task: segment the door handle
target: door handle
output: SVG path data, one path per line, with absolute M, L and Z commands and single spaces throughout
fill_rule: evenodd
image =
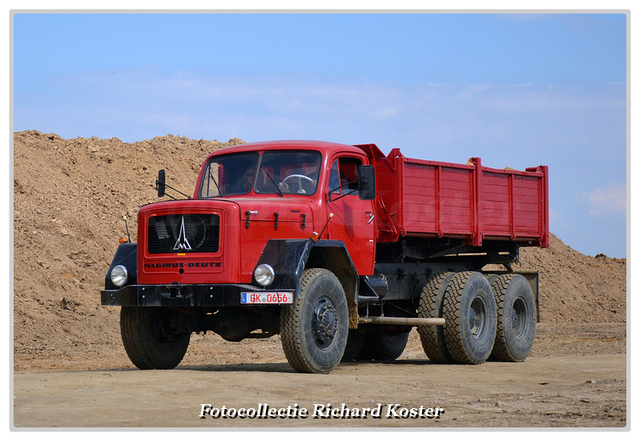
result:
M 366 223 L 369 224 L 372 222 L 375 217 L 375 215 L 371 212 L 367 212 L 364 214 L 368 214 L 369 217 Z

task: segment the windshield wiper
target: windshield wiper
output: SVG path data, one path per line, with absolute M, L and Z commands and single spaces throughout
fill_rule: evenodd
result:
M 284 194 L 280 189 L 278 185 L 273 178 L 262 164 L 261 163 L 260 169 L 264 171 L 264 172 L 269 178 L 274 185 L 275 187 L 282 197 L 284 197 Z
M 213 181 L 219 193 L 220 197 L 224 197 L 224 195 L 219 186 L 213 174 L 211 168 L 209 171 L 210 177 Z

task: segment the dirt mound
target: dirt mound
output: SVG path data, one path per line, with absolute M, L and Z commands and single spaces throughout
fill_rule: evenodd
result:
M 540 274 L 540 310 L 541 322 L 552 323 L 626 323 L 626 259 L 609 258 L 601 253 L 595 257 L 584 255 L 566 245 L 554 235 L 550 234 L 550 248 L 520 248 L 520 265 L 514 265 L 514 270 L 538 270 Z
M 118 139 L 79 138 L 66 140 L 54 134 L 27 131 L 14 134 L 14 351 L 16 369 L 42 365 L 43 358 L 49 360 L 47 367 L 65 366 L 65 360 L 99 360 L 114 354 L 123 355 L 119 332 L 119 308 L 101 307 L 99 292 L 120 237 L 126 234 L 123 215 L 128 216 L 129 230 L 135 242 L 137 228 L 135 215 L 140 206 L 157 200 L 154 187 L 157 170 L 166 169 L 169 184 L 186 193 L 192 193 L 201 163 L 209 152 L 226 146 L 242 143 L 238 138 L 225 142 L 197 140 L 169 135 L 135 143 L 124 143 Z M 597 323 L 601 322 L 624 323 L 626 319 L 626 261 L 603 256 L 593 257 L 582 255 L 552 236 L 550 249 L 522 249 L 520 269 L 538 269 L 540 273 L 540 302 L 542 322 Z
M 136 143 L 124 143 L 118 139 L 79 138 L 66 140 L 54 134 L 43 134 L 37 131 L 14 133 L 14 351 L 17 361 L 21 355 L 57 358 L 73 357 L 80 352 L 90 357 L 99 357 L 103 346 L 120 346 L 118 308 L 101 308 L 99 293 L 119 239 L 127 233 L 122 215 L 128 216 L 129 231 L 135 241 L 137 229 L 136 213 L 140 206 L 157 200 L 154 185 L 158 169 L 165 168 L 169 185 L 188 193 L 193 190 L 201 162 L 211 151 L 243 142 L 237 138 L 226 142 L 195 140 L 170 135 Z

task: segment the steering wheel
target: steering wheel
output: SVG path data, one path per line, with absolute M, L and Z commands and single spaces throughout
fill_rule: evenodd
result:
M 301 174 L 291 174 L 282 180 L 282 183 L 286 183 L 287 180 L 294 178 L 298 178 L 298 183 L 299 189 L 297 193 L 300 194 L 306 194 L 306 191 L 303 189 L 302 184 L 302 179 L 304 179 L 308 181 L 313 185 L 313 179 L 312 179 L 305 175 Z

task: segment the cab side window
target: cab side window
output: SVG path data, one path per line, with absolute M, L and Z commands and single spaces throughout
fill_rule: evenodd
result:
M 343 157 L 334 161 L 331 170 L 329 182 L 329 191 L 334 195 L 357 195 L 358 187 L 358 167 L 363 164 L 360 159 L 349 157 Z

